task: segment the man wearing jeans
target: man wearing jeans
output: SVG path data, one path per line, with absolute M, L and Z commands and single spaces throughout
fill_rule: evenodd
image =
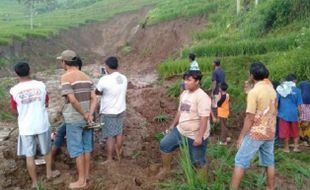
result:
M 75 158 L 78 172 L 78 181 L 69 184 L 70 189 L 82 188 L 86 186 L 86 180 L 89 176 L 90 160 L 90 154 L 93 149 L 93 131 L 88 129 L 82 129 L 86 124 L 92 122 L 96 103 L 96 97 L 93 84 L 87 75 L 78 69 L 78 66 L 81 61 L 74 51 L 70 50 L 65 50 L 57 59 L 61 61 L 61 63 L 66 72 L 61 77 L 61 92 L 65 99 L 65 104 L 62 112 L 63 114 L 66 127 L 67 143 L 68 150 L 71 158 Z
M 171 153 L 182 144 L 182 139 L 184 136 L 188 143 L 190 156 L 193 166 L 200 168 L 204 168 L 206 165 L 206 160 L 205 156 L 207 144 L 207 138 L 209 137 L 210 131 L 209 117 L 211 110 L 211 100 L 207 94 L 199 87 L 200 79 L 201 81 L 202 76 L 201 72 L 196 70 L 188 70 L 183 76 L 185 88 L 184 92 L 181 94 L 179 107 L 175 118 L 170 128 L 168 133 L 160 142 L 160 150 L 162 153 L 162 160 L 163 166 L 157 176 L 158 179 L 162 179 L 170 170 L 172 155 Z
M 276 93 L 271 83 L 264 80 L 268 71 L 261 62 L 251 64 L 250 69 L 250 79 L 255 82 L 254 88 L 249 91 L 247 99 L 247 103 L 246 116 L 243 128 L 238 139 L 237 144 L 238 151 L 235 158 L 235 168 L 233 174 L 231 185 L 231 189 L 238 189 L 242 178 L 244 174 L 245 169 L 249 168 L 251 160 L 253 159 L 257 151 L 259 151 L 260 164 L 266 168 L 267 172 L 267 190 L 273 189 L 274 185 L 274 176 L 275 172 L 274 163 L 274 145 L 275 129 L 277 109 L 276 98 Z

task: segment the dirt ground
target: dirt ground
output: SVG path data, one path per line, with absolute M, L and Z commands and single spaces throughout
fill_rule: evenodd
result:
M 155 117 L 161 114 L 167 115 L 172 121 L 177 107 L 177 100 L 168 98 L 165 94 L 168 87 L 166 83 L 160 84 L 156 71 L 157 65 L 166 58 L 178 56 L 184 44 L 191 43 L 191 32 L 200 30 L 208 21 L 204 16 L 187 19 L 180 19 L 143 28 L 138 24 L 146 15 L 149 9 L 145 8 L 139 12 L 120 15 L 107 22 L 88 25 L 79 28 L 61 32 L 59 36 L 52 37 L 46 40 L 28 40 L 24 42 L 17 42 L 9 47 L 0 47 L 1 54 L 11 58 L 23 57 L 32 63 L 34 78 L 44 81 L 47 85 L 51 101 L 49 108 L 50 120 L 54 122 L 59 119 L 57 113 L 60 109 L 62 101 L 59 91 L 59 78 L 63 72 L 56 64 L 55 57 L 63 50 L 67 48 L 75 50 L 84 60 L 86 64 L 83 69 L 96 83 L 100 77 L 99 70 L 103 61 L 107 56 L 116 55 L 120 60 L 120 71 L 128 77 L 129 81 L 127 100 L 127 115 L 125 120 L 124 137 L 124 158 L 109 165 L 105 166 L 100 165 L 105 159 L 104 141 L 101 140 L 99 130 L 95 136 L 95 149 L 92 156 L 91 177 L 86 189 L 136 190 L 141 189 L 156 189 L 154 175 L 158 170 L 160 159 L 158 149 L 159 145 L 154 136 L 156 133 L 164 131 L 168 124 L 155 121 Z M 0 169 L 0 189 L 28 189 L 30 182 L 25 166 L 25 159 L 16 156 L 16 146 L 18 131 L 14 130 L 9 139 L 0 142 Z M 77 174 L 74 160 L 70 159 L 64 145 L 62 153 L 56 158 L 55 168 L 61 171 L 61 177 L 47 183 L 44 178 L 44 166 L 38 166 L 37 171 L 47 189 L 67 189 L 68 184 L 77 178 Z M 0 76 L 9 78 L 13 74 L 8 72 L 9 68 L 0 72 Z M 12 127 L 15 124 L 6 124 Z
M 169 123 L 161 123 L 153 119 L 160 114 L 167 115 L 172 120 L 177 108 L 177 100 L 167 97 L 165 93 L 168 88 L 176 78 L 163 82 L 159 81 L 156 69 L 159 63 L 165 59 L 178 57 L 182 48 L 192 42 L 191 33 L 202 29 L 207 22 L 206 16 L 179 19 L 150 26 L 142 27 L 141 22 L 148 13 L 149 7 L 138 12 L 119 15 L 107 22 L 91 24 L 74 29 L 63 31 L 57 36 L 53 36 L 48 39 L 31 39 L 21 42 L 16 41 L 12 46 L 0 46 L 0 55 L 12 61 L 22 59 L 30 61 L 34 78 L 46 82 L 50 97 L 49 116 L 52 123 L 59 120 L 58 113 L 62 104 L 62 100 L 59 90 L 60 83 L 59 79 L 63 71 L 56 62 L 55 57 L 65 49 L 73 49 L 82 57 L 85 64 L 82 70 L 88 74 L 96 84 L 100 77 L 99 70 L 105 58 L 111 55 L 116 55 L 120 61 L 120 71 L 128 77 L 129 81 L 127 97 L 127 113 L 124 131 L 124 157 L 120 162 L 116 161 L 108 165 L 100 165 L 105 159 L 105 143 L 100 137 L 100 131 L 95 131 L 95 148 L 92 155 L 91 174 L 87 189 L 126 190 L 150 190 L 159 189 L 153 175 L 158 172 L 160 160 L 159 145 L 154 136 L 165 129 Z M 18 131 L 14 129 L 16 123 L 5 123 L 0 121 L 0 190 L 5 189 L 12 190 L 29 189 L 31 181 L 26 169 L 25 159 L 16 156 L 16 146 Z M 55 167 L 62 172 L 60 177 L 52 181 L 47 182 L 44 178 L 45 168 L 41 166 L 37 167 L 38 175 L 47 189 L 67 189 L 68 185 L 77 178 L 75 161 L 69 157 L 65 145 L 57 157 Z M 241 119 L 235 119 L 234 128 L 230 131 L 233 136 L 237 138 L 243 114 L 234 116 Z M 0 79 L 14 76 L 10 67 L 0 70 Z M 284 182 L 287 189 L 294 189 L 293 184 L 285 179 L 277 178 L 277 183 L 280 188 Z M 210 142 L 215 142 L 217 138 L 213 136 Z M 10 138 L 6 138 L 10 132 Z M 217 136 L 219 131 L 215 132 Z

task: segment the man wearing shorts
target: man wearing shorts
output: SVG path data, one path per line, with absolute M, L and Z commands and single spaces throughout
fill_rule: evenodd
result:
M 123 137 L 123 123 L 126 107 L 126 105 L 127 77 L 118 72 L 118 61 L 116 57 L 109 57 L 105 62 L 107 75 L 103 76 L 99 81 L 97 86 L 96 93 L 97 95 L 101 95 L 101 101 L 100 108 L 101 120 L 104 124 L 102 127 L 102 137 L 107 139 L 107 159 L 104 163 L 108 163 L 113 160 L 114 146 L 119 160 L 122 153 Z
M 91 153 L 93 149 L 93 131 L 89 129 L 84 129 L 87 123 L 91 123 L 93 120 L 93 115 L 96 105 L 96 97 L 93 84 L 92 82 L 86 74 L 79 70 L 78 66 L 81 60 L 73 50 L 65 50 L 60 54 L 62 55 L 56 58 L 61 62 L 62 66 L 66 72 L 61 77 L 61 93 L 64 98 L 65 102 L 62 113 L 63 114 L 66 128 L 67 144 L 70 157 L 75 158 L 78 172 L 78 181 L 69 184 L 70 189 L 82 188 L 86 186 L 86 180 L 89 176 L 90 162 Z
M 279 125 L 279 135 L 280 139 L 284 139 L 284 147 L 283 151 L 287 153 L 290 152 L 289 145 L 289 138 L 294 138 L 294 147 L 293 152 L 300 152 L 299 145 L 298 140 L 299 142 L 299 130 L 298 125 L 299 115 L 301 112 L 301 106 L 303 103 L 302 99 L 301 90 L 296 87 L 296 75 L 291 74 L 286 77 L 286 81 L 277 87 L 278 103 L 279 107 L 278 111 Z
M 11 100 L 11 105 L 12 109 L 18 112 L 18 121 L 19 133 L 17 151 L 17 156 L 26 156 L 27 169 L 32 181 L 32 188 L 37 188 L 37 181 L 36 168 L 34 160 L 36 153 L 37 141 L 44 156 L 46 163 L 46 174 L 48 179 L 59 175 L 59 171 L 52 171 L 51 166 L 51 138 L 50 124 L 48 119 L 48 115 L 46 107 L 48 106 L 48 96 L 45 84 L 42 82 L 30 79 L 30 68 L 27 62 L 19 62 L 14 67 L 15 71 L 19 78 L 19 83 L 10 89 Z
M 275 172 L 274 163 L 274 145 L 275 129 L 277 108 L 276 103 L 276 93 L 271 83 L 264 81 L 268 72 L 264 64 L 257 62 L 250 65 L 250 79 L 254 81 L 254 87 L 248 92 L 246 115 L 243 128 L 239 136 L 237 143 L 238 151 L 235 158 L 235 165 L 231 185 L 231 189 L 237 190 L 243 177 L 245 170 L 250 167 L 251 160 L 253 159 L 257 152 L 259 152 L 259 159 L 262 166 L 266 167 L 267 177 L 267 190 L 272 190 L 274 186 L 274 176 Z

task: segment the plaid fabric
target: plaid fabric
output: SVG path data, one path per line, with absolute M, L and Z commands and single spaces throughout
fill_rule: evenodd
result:
M 310 122 L 306 121 L 301 121 L 300 124 L 300 136 L 305 140 L 309 139 L 307 140 L 309 140 L 310 136 Z
M 114 115 L 110 114 L 104 114 L 101 118 L 102 123 L 104 123 L 104 125 L 102 127 L 102 138 L 113 137 L 119 135 L 123 133 L 123 123 L 125 112 L 122 112 L 122 113 Z
M 310 121 L 310 104 L 303 104 L 301 105 L 301 109 L 300 120 L 303 121 Z

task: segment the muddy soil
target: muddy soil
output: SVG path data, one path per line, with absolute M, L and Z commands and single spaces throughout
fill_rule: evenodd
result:
M 177 108 L 177 100 L 168 98 L 165 94 L 169 84 L 160 84 L 156 70 L 158 63 L 169 57 L 177 57 L 184 44 L 189 44 L 191 40 L 191 33 L 202 28 L 208 22 L 204 16 L 187 19 L 181 19 L 143 28 L 139 25 L 150 9 L 146 8 L 139 12 L 120 15 L 105 23 L 92 24 L 68 31 L 64 31 L 58 36 L 45 40 L 35 40 L 31 39 L 24 42 L 17 42 L 9 47 L 0 47 L 0 52 L 7 57 L 14 58 L 24 57 L 32 63 L 34 77 L 45 82 L 48 88 L 50 99 L 49 115 L 52 122 L 59 120 L 57 113 L 60 109 L 62 101 L 59 91 L 59 79 L 63 71 L 56 66 L 55 57 L 63 50 L 67 48 L 75 50 L 84 60 L 86 64 L 83 69 L 96 83 L 100 77 L 99 70 L 106 56 L 115 55 L 120 59 L 120 71 L 128 77 L 129 81 L 127 100 L 127 115 L 125 120 L 124 137 L 124 158 L 108 165 L 100 165 L 105 159 L 105 142 L 101 140 L 99 130 L 95 136 L 95 149 L 92 156 L 91 176 L 87 189 L 109 189 L 113 190 L 142 189 L 157 189 L 153 176 L 157 172 L 160 160 L 158 147 L 158 143 L 155 139 L 155 134 L 164 131 L 169 122 L 158 123 L 154 118 L 160 114 L 168 116 L 171 121 Z M 16 146 L 18 131 L 14 130 L 10 138 L 0 142 L 0 169 L 0 189 L 28 189 L 30 182 L 25 166 L 25 160 L 16 156 Z M 64 146 L 62 152 L 56 159 L 55 168 L 61 171 L 61 177 L 47 183 L 44 177 L 44 165 L 37 168 L 38 175 L 48 189 L 67 189 L 68 184 L 76 178 L 77 174 L 74 160 L 70 159 Z M 6 70 L 1 70 L 0 77 L 11 76 Z M 12 128 L 15 124 L 9 124 Z

